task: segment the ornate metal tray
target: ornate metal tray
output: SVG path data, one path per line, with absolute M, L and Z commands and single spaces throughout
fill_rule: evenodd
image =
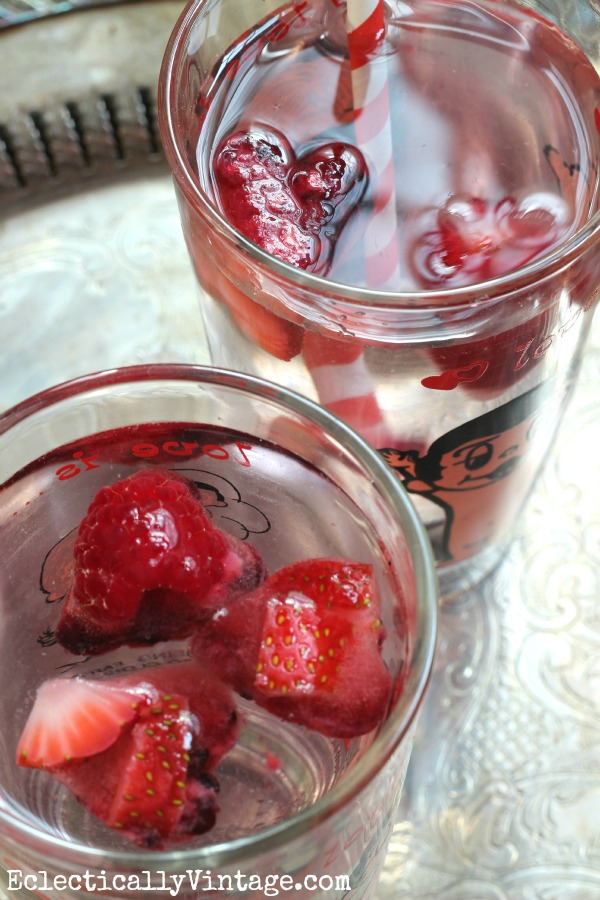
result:
M 600 321 L 597 317 L 581 378 L 560 436 L 503 565 L 490 579 L 441 611 L 441 642 L 430 695 L 423 711 L 399 816 L 377 900 L 596 900 L 600 895 L 600 418 L 597 399 L 600 380 Z M 169 175 L 164 164 L 156 130 L 155 87 L 162 51 L 182 4 L 173 0 L 94 6 L 41 0 L 0 0 L 0 409 L 68 377 L 103 368 L 148 361 L 208 362 L 208 355 Z

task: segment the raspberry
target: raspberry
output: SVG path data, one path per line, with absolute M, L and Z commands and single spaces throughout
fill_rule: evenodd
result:
M 74 576 L 56 631 L 57 641 L 72 652 L 90 654 L 101 653 L 123 644 L 140 645 L 189 636 L 196 622 L 214 606 L 258 585 L 264 577 L 264 567 L 258 553 L 252 548 L 214 526 L 203 508 L 198 490 L 192 482 L 170 471 L 156 468 L 142 470 L 99 491 L 80 525 L 74 548 Z
M 293 266 L 322 274 L 327 273 L 338 236 L 362 195 L 367 183 L 365 160 L 357 149 L 341 142 L 323 144 L 298 157 L 285 137 L 273 129 L 255 126 L 250 129 L 232 134 L 220 146 L 215 156 L 214 175 L 222 208 L 229 221 L 244 234 L 268 252 Z

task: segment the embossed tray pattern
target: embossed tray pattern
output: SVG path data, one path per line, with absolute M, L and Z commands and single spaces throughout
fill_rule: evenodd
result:
M 503 564 L 487 581 L 441 611 L 440 645 L 431 690 L 422 714 L 400 813 L 377 897 L 381 900 L 595 900 L 600 897 L 600 418 L 600 320 L 596 317 L 581 376 L 561 433 Z M 15 0 L 0 7 L 2 25 L 33 19 L 25 26 L 0 30 L 0 69 L 5 87 L 0 102 L 0 409 L 62 379 L 102 368 L 147 361 L 208 362 L 208 355 L 169 176 L 165 168 L 156 134 L 155 85 L 161 54 L 181 4 L 172 2 L 120 4 L 44 18 L 50 7 L 64 12 L 71 5 Z

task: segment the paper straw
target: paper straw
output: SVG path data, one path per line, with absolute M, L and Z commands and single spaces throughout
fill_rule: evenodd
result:
M 384 5 L 382 0 L 347 0 L 347 27 L 357 145 L 367 160 L 371 182 L 373 210 L 365 231 L 365 257 L 367 287 L 391 287 L 398 284 L 400 272 L 397 233 L 397 220 L 388 74 L 385 56 L 377 55 L 385 39 Z
M 399 266 L 393 156 L 386 59 L 375 57 L 385 38 L 384 6 L 382 0 L 347 0 L 347 32 L 353 96 L 356 142 L 367 162 L 371 183 L 373 208 L 365 233 L 365 276 L 369 287 L 383 287 L 398 284 Z M 320 402 L 350 425 L 376 447 L 386 446 L 387 428 L 363 354 L 361 345 L 350 338 L 331 339 L 307 331 L 303 343 L 303 358 L 313 380 Z
M 310 372 L 320 403 L 360 433 L 363 438 L 378 448 L 386 445 L 388 432 L 364 358 L 361 344 L 351 338 L 335 340 L 307 330 L 303 340 L 302 353 L 305 364 Z

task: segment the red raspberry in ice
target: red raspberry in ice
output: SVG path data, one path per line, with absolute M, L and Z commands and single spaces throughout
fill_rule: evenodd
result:
M 503 276 L 525 265 L 564 238 L 569 222 L 568 207 L 560 196 L 549 193 L 534 193 L 520 200 L 507 196 L 497 201 L 471 196 L 453 196 L 439 209 L 431 209 L 424 214 L 421 233 L 414 244 L 411 261 L 417 281 L 425 288 L 450 288 L 467 286 Z
M 313 148 L 298 158 L 287 140 L 281 133 L 266 127 L 256 126 L 248 130 L 235 133 L 226 138 L 217 150 L 214 161 L 214 177 L 222 210 L 231 224 L 272 255 L 296 267 L 321 274 L 326 273 L 339 232 L 355 207 L 366 186 L 366 165 L 360 152 L 350 145 L 336 141 Z
M 414 244 L 411 261 L 417 280 L 423 288 L 440 289 L 465 287 L 503 276 L 533 260 L 564 238 L 568 224 L 568 209 L 561 197 L 547 193 L 531 194 L 519 202 L 508 196 L 495 203 L 481 198 L 453 196 L 440 209 L 428 211 L 421 235 Z M 551 311 L 543 311 L 525 319 L 518 325 L 475 341 L 464 341 L 440 346 L 429 353 L 437 369 L 421 381 L 424 386 L 436 390 L 452 390 L 459 385 L 472 392 L 490 396 L 502 391 L 520 379 L 537 361 L 537 356 L 524 367 L 523 360 L 528 348 L 541 346 L 552 329 L 553 316 Z M 509 298 L 503 301 L 507 316 L 498 323 L 510 320 L 511 308 Z M 524 302 L 523 297 L 515 297 L 514 302 L 521 308 Z M 481 312 L 484 320 L 488 314 L 485 309 Z
M 278 716 L 334 737 L 349 738 L 371 731 L 385 716 L 391 696 L 392 680 L 381 655 L 385 633 L 380 617 L 380 601 L 371 566 L 342 560 L 314 559 L 293 564 L 274 573 L 255 591 L 220 610 L 200 625 L 192 642 L 192 651 L 200 663 L 207 664 L 237 691 Z
M 338 237 L 367 185 L 366 165 L 361 153 L 349 144 L 334 142 L 315 147 L 298 157 L 287 139 L 278 131 L 257 125 L 229 136 L 222 143 L 215 154 L 213 171 L 219 203 L 225 216 L 232 225 L 267 252 L 292 266 L 322 275 L 327 274 Z M 277 358 L 288 361 L 300 352 L 303 330 L 298 323 L 279 315 L 243 292 L 224 274 L 209 274 L 214 296 L 227 305 L 238 327 L 253 342 Z M 202 260 L 197 260 L 198 268 L 207 270 Z
M 209 609 L 257 586 L 265 575 L 263 563 L 255 549 L 215 527 L 204 510 L 199 492 L 191 481 L 168 470 L 149 468 L 99 490 L 80 525 L 74 548 L 74 576 L 56 630 L 56 636 L 60 644 L 75 653 L 90 654 L 101 653 L 123 644 L 139 645 L 186 637 Z
M 220 786 L 214 770 L 222 757 L 234 745 L 239 730 L 236 710 L 230 690 L 192 662 L 136 672 L 121 678 L 98 681 L 82 678 L 49 680 L 41 685 L 17 746 L 17 762 L 21 766 L 46 770 L 67 787 L 89 812 L 142 847 L 158 850 L 206 831 L 213 827 L 218 811 L 217 794 Z

